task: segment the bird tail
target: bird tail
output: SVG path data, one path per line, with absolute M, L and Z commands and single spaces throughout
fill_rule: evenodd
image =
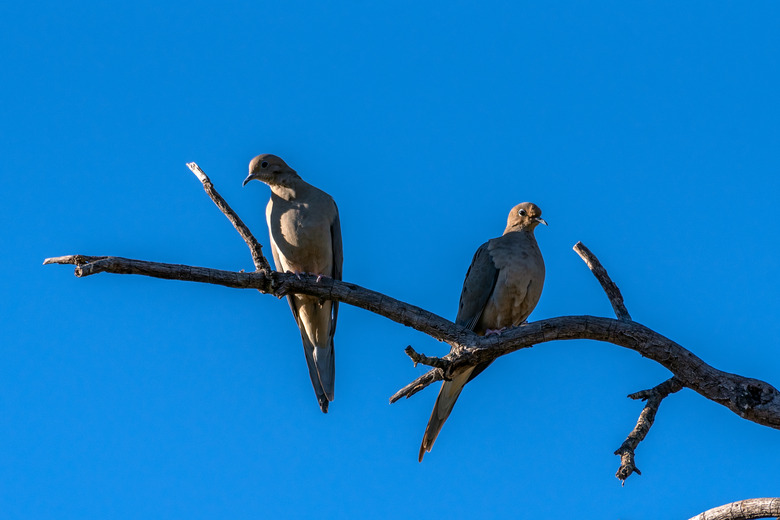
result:
M 315 347 L 314 352 L 314 358 L 322 389 L 328 401 L 333 401 L 334 397 L 335 377 L 335 347 L 331 338 L 327 347 Z
M 333 400 L 334 394 L 335 368 L 334 357 L 335 359 L 334 350 L 332 343 L 328 348 L 317 347 L 311 343 L 304 332 L 302 335 L 302 341 L 310 378 L 320 407 L 323 413 L 327 413 L 329 402 Z
M 465 385 L 471 378 L 472 368 L 458 374 L 450 381 L 444 382 L 439 393 L 430 418 L 425 431 L 419 453 L 418 461 L 422 462 L 425 452 L 430 452 L 434 443 L 444 424 L 451 412 L 459 396 Z

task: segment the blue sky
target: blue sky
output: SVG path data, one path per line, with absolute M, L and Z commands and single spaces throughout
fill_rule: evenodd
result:
M 634 425 L 642 406 L 624 396 L 667 379 L 666 369 L 616 346 L 578 341 L 545 344 L 503 358 L 467 387 L 431 453 L 418 465 L 417 452 L 437 389 L 389 406 L 389 395 L 421 373 L 402 352 L 407 344 L 427 354 L 445 354 L 446 346 L 366 311 L 343 306 L 339 320 L 336 398 L 327 417 L 316 407 L 294 321 L 285 302 L 252 291 L 106 274 L 78 280 L 66 266 L 40 266 L 45 257 L 76 253 L 114 255 L 235 270 L 253 268 L 245 246 L 184 164 L 195 160 L 265 245 L 264 209 L 269 189 L 258 183 L 241 188 L 249 159 L 262 152 L 279 154 L 308 181 L 332 194 L 340 207 L 345 249 L 344 278 L 453 318 L 466 269 L 477 246 L 502 232 L 509 207 L 526 200 L 540 205 L 550 226 L 536 232 L 548 267 L 545 291 L 531 320 L 570 314 L 612 315 L 598 284 L 571 248 L 580 239 L 596 253 L 619 285 L 634 319 L 679 342 L 716 367 L 780 385 L 778 240 L 780 76 L 777 2 L 692 2 L 373 2 L 137 2 L 131 4 L 30 2 L 0 6 L 1 175 L 6 203 L 0 206 L 3 225 L 2 338 L 0 364 L 0 509 L 8 519 L 342 517 L 405 518 L 436 510 L 451 516 L 616 519 L 684 518 L 729 501 L 780 494 L 780 432 L 745 421 L 687 389 L 664 401 L 655 425 L 636 453 L 641 475 L 620 486 L 614 452 Z

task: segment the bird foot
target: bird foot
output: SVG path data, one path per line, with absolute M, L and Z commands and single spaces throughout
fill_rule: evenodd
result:
M 507 327 L 503 327 L 499 329 L 486 329 L 485 334 L 485 336 L 498 335 L 502 333 L 507 330 Z
M 286 273 L 294 275 L 298 280 L 302 280 L 301 275 L 310 276 L 316 276 L 316 282 L 314 283 L 318 283 L 323 279 L 329 279 L 332 277 L 322 274 L 300 271 L 291 271 L 287 270 Z

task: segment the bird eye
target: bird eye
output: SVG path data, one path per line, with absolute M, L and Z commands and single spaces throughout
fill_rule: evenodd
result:
M 266 168 L 268 167 L 269 163 L 267 161 L 263 161 L 261 164 L 261 168 L 265 169 Z
M 525 210 L 524 209 L 520 209 L 518 212 L 518 215 L 522 216 L 526 216 L 527 214 Z

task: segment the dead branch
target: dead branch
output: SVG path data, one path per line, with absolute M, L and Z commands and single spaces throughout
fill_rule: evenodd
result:
M 43 263 L 76 264 L 76 276 L 86 276 L 100 272 L 123 274 L 137 274 L 154 277 L 221 285 L 236 288 L 251 288 L 279 296 L 286 293 L 300 293 L 338 301 L 362 308 L 413 328 L 459 349 L 450 357 L 451 369 L 491 361 L 501 356 L 533 345 L 557 340 L 588 339 L 610 343 L 633 350 L 669 369 L 683 385 L 728 408 L 742 417 L 762 425 L 780 429 L 780 392 L 766 382 L 717 370 L 675 342 L 636 322 L 589 316 L 565 316 L 532 322 L 497 335 L 481 337 L 433 313 L 377 292 L 346 282 L 324 278 L 318 283 L 315 276 L 296 276 L 290 273 L 235 272 L 183 265 L 160 263 L 114 257 L 75 255 L 48 259 Z
M 608 298 L 618 319 L 623 320 L 631 320 L 631 316 L 625 306 L 622 295 L 619 289 L 609 276 L 606 270 L 592 252 L 580 241 L 573 248 L 586 264 L 600 283 Z
M 727 504 L 711 509 L 688 520 L 745 520 L 776 517 L 780 517 L 780 498 L 775 497 L 773 498 L 759 498 L 744 500 Z
M 231 221 L 249 247 L 257 270 L 252 273 L 236 272 L 184 265 L 159 263 L 118 257 L 74 255 L 45 259 L 44 264 L 73 264 L 78 278 L 99 273 L 131 274 L 257 290 L 280 297 L 292 293 L 305 294 L 349 304 L 364 309 L 420 331 L 451 346 L 451 353 L 440 359 L 417 354 L 410 346 L 406 352 L 414 361 L 436 367 L 400 390 L 391 398 L 391 402 L 413 395 L 432 383 L 446 378 L 446 374 L 463 367 L 488 362 L 512 352 L 538 344 L 559 340 L 588 339 L 605 342 L 633 350 L 669 369 L 675 377 L 655 388 L 629 396 L 648 400 L 634 430 L 618 451 L 622 462 L 618 477 L 638 471 L 633 462 L 633 451 L 649 430 L 662 399 L 683 387 L 688 387 L 708 399 L 725 406 L 742 418 L 780 430 L 780 392 L 767 382 L 717 370 L 678 344 L 631 319 L 619 290 L 598 260 L 583 244 L 578 243 L 575 248 L 604 288 L 618 319 L 589 316 L 563 316 L 525 324 L 498 335 L 482 337 L 424 309 L 348 282 L 306 275 L 272 272 L 254 236 L 212 186 L 210 180 L 195 163 L 187 166 L 198 176 L 212 200 Z
M 395 393 L 390 399 L 390 404 L 394 403 L 404 397 L 408 398 L 422 390 L 433 383 L 444 380 L 444 374 L 442 370 L 438 369 L 433 369 L 413 381 Z
M 635 464 L 635 450 L 639 443 L 645 438 L 653 423 L 658 409 L 662 400 L 670 394 L 680 390 L 684 387 L 677 378 L 673 377 L 651 389 L 630 394 L 628 398 L 646 400 L 646 404 L 640 415 L 636 425 L 627 438 L 614 453 L 621 457 L 621 465 L 615 476 L 624 484 L 626 479 L 633 473 L 642 474 Z
M 428 357 L 421 353 L 417 353 L 411 346 L 406 346 L 405 352 L 413 361 L 415 366 L 419 363 L 437 368 L 443 371 L 444 375 L 451 371 L 450 370 L 452 364 L 444 358 Z
M 270 265 L 262 253 L 262 247 L 245 224 L 224 199 L 216 190 L 209 178 L 201 168 L 195 162 L 191 162 L 186 165 L 201 182 L 206 192 L 214 203 L 228 219 L 243 239 L 249 248 L 256 270 L 270 272 L 271 270 Z
M 103 272 L 118 274 L 132 274 L 164 279 L 204 283 L 242 289 L 256 289 L 264 293 L 281 297 L 289 293 L 306 294 L 329 300 L 334 300 L 350 304 L 384 316 L 392 320 L 420 331 L 438 340 L 457 345 L 468 343 L 470 337 L 477 337 L 472 332 L 457 326 L 443 318 L 423 309 L 357 285 L 328 278 L 321 278 L 319 282 L 314 275 L 273 272 L 237 272 L 185 265 L 161 263 L 118 257 L 71 255 L 45 259 L 44 264 L 74 264 L 76 277 L 84 277 Z

